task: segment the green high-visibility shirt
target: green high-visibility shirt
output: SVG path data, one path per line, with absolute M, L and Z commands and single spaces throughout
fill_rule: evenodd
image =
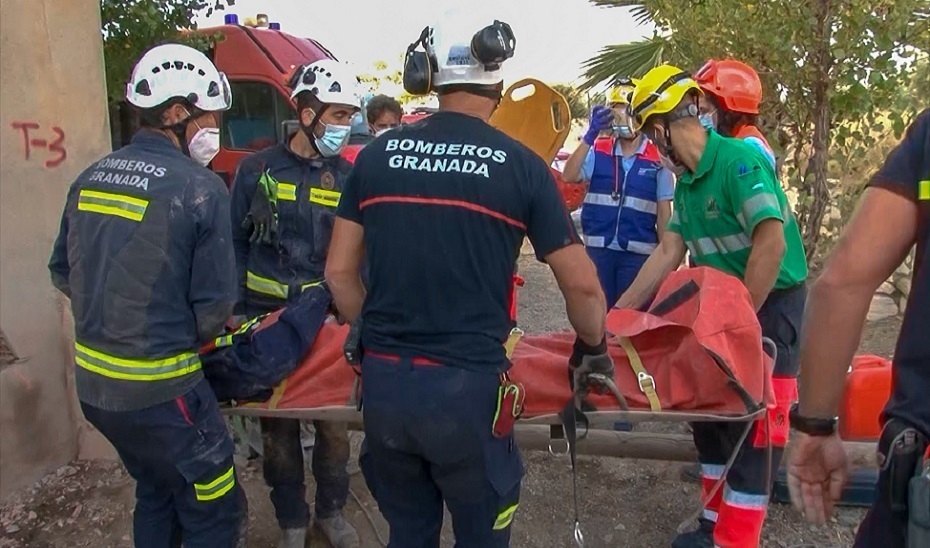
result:
M 808 267 L 798 225 L 784 192 L 769 161 L 754 147 L 739 139 L 725 138 L 713 131 L 709 131 L 707 145 L 695 172 L 687 172 L 679 178 L 674 197 L 673 213 L 667 229 L 682 235 L 696 265 L 712 267 L 743 279 L 752 247 L 753 230 L 765 219 L 777 219 L 783 223 L 786 250 L 774 289 L 785 289 L 799 284 L 807 278 Z

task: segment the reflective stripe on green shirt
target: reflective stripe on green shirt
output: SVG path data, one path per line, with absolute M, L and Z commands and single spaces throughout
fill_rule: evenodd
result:
M 710 130 L 706 147 L 695 173 L 687 172 L 680 177 L 675 191 L 674 210 L 667 229 L 682 235 L 696 265 L 715 268 L 744 279 L 752 245 L 752 234 L 758 224 L 767 219 L 776 219 L 784 223 L 786 251 L 774 289 L 785 289 L 797 285 L 807 279 L 808 267 L 798 225 L 771 165 L 757 149 L 741 140 L 726 138 Z

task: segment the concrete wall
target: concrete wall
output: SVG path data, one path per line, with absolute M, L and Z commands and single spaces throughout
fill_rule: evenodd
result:
M 0 154 L 0 330 L 18 360 L 0 365 L 0 499 L 77 456 L 82 427 L 74 393 L 70 343 L 72 335 L 69 305 L 51 286 L 46 266 L 69 185 L 80 171 L 109 150 L 109 140 L 98 0 L 3 0 L 0 6 Z

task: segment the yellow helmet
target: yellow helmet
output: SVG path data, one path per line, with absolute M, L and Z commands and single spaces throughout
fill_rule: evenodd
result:
M 669 65 L 661 65 L 650 70 L 637 84 L 632 95 L 631 104 L 632 113 L 637 130 L 641 129 L 647 119 L 652 115 L 669 113 L 678 106 L 690 90 L 694 90 L 698 95 L 703 95 L 702 90 L 690 74 L 676 67 Z
M 608 90 L 607 97 L 607 105 L 620 104 L 629 104 L 631 94 L 640 80 L 625 78 L 619 80 Z

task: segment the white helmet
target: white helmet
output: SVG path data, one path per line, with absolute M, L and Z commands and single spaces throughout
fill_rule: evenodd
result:
M 204 111 L 222 111 L 230 108 L 232 99 L 229 84 L 226 78 L 204 54 L 193 48 L 179 44 L 164 44 L 148 50 L 136 64 L 126 88 L 126 98 L 132 104 L 141 108 L 152 108 L 178 97 L 188 100 L 197 108 Z
M 443 22 L 432 27 L 427 41 L 427 51 L 433 59 L 435 73 L 432 84 L 434 87 L 455 84 L 497 85 L 503 81 L 503 74 L 501 62 L 488 65 L 479 60 L 473 47 L 473 39 L 480 33 L 500 23 L 487 21 L 483 24 L 465 23 L 465 20 L 474 18 L 456 18 L 446 17 Z M 511 33 L 510 40 L 501 37 L 501 47 L 509 47 L 511 56 L 515 42 L 509 42 L 513 38 Z M 509 25 L 506 30 L 510 32 Z
M 293 100 L 300 92 L 309 91 L 322 103 L 345 105 L 361 109 L 361 98 L 358 87 L 358 79 L 346 66 L 332 59 L 323 59 L 313 63 L 298 67 L 291 79 L 290 86 L 292 90 L 291 96 Z

